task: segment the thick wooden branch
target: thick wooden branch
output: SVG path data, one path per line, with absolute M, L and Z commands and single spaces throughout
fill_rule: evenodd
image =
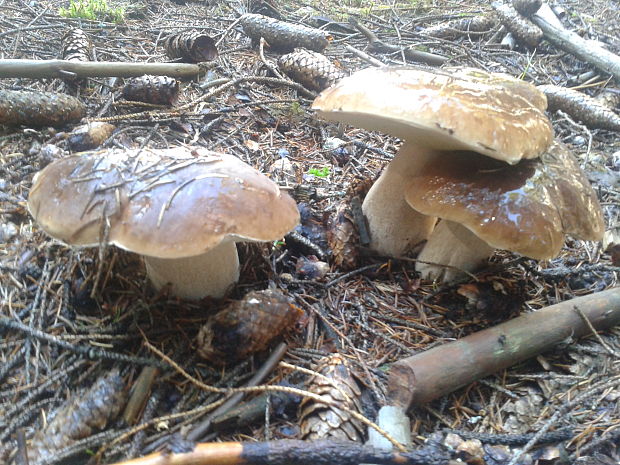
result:
M 5 59 L 0 61 L 0 78 L 47 78 L 86 77 L 133 77 L 147 74 L 154 75 L 162 75 L 174 77 L 185 77 L 189 78 L 198 75 L 200 71 L 199 65 L 182 63 L 139 63 L 117 62 L 89 62 L 58 60 L 37 60 Z
M 543 31 L 545 39 L 557 47 L 574 55 L 580 59 L 591 64 L 601 70 L 612 75 L 617 82 L 620 83 L 620 57 L 613 53 L 591 42 L 584 39 L 577 34 L 568 30 L 555 27 L 537 14 L 535 14 L 529 19 Z
M 403 453 L 380 449 L 350 441 L 321 440 L 317 441 L 285 440 L 262 442 L 244 442 L 198 443 L 192 450 L 182 453 L 174 453 L 160 452 L 124 462 L 120 462 L 114 465 L 258 465 L 262 464 L 277 465 L 334 465 L 356 465 L 360 463 L 372 463 L 386 465 L 447 465 L 449 461 L 448 453 L 438 447 L 431 446 L 417 450 Z
M 451 392 L 463 386 L 550 349 L 557 344 L 569 338 L 576 338 L 590 334 L 591 330 L 582 315 L 598 330 L 620 324 L 620 286 L 609 290 L 573 299 L 526 314 L 504 323 L 396 362 L 391 368 L 389 374 L 389 404 L 407 408 L 411 405 L 427 402 Z

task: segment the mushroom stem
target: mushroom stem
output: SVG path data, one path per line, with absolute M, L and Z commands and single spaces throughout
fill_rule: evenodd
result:
M 409 206 L 404 197 L 405 191 L 417 169 L 433 153 L 430 149 L 417 147 L 411 142 L 405 141 L 402 147 L 368 192 L 362 207 L 368 221 L 371 240 L 370 248 L 380 254 L 388 256 L 399 256 L 404 254 L 415 245 L 427 239 L 435 226 L 436 218 L 421 214 Z
M 484 264 L 487 259 L 493 254 L 494 249 L 468 229 L 460 224 L 443 219 L 436 227 L 417 258 L 416 269 L 424 279 L 435 280 L 442 280 L 448 282 L 464 277 L 466 271 L 472 271 Z M 428 262 L 438 264 L 434 265 L 421 262 Z
M 223 297 L 231 286 L 239 279 L 239 261 L 235 241 L 225 241 L 202 255 L 173 259 L 144 256 L 147 275 L 157 290 L 169 283 L 171 284 L 171 292 L 178 297 L 191 300 L 198 300 L 208 296 L 216 298 Z

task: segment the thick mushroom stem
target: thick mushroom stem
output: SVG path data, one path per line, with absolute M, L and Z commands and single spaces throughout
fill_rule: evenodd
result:
M 223 297 L 232 285 L 239 279 L 239 261 L 235 241 L 226 241 L 213 248 L 201 255 L 189 257 L 172 259 L 144 256 L 147 275 L 157 290 L 168 284 L 171 285 L 171 293 L 181 298 L 192 300 L 198 300 L 208 296 L 216 298 Z
M 485 263 L 488 258 L 492 255 L 495 249 L 479 238 L 467 228 L 457 223 L 443 219 L 436 227 L 417 258 L 416 269 L 424 279 L 434 280 L 453 281 L 465 277 L 465 272 L 475 270 Z M 432 266 L 429 262 L 437 264 Z
M 404 254 L 415 245 L 427 239 L 435 226 L 436 218 L 421 214 L 409 206 L 404 197 L 405 191 L 418 166 L 423 163 L 432 150 L 415 146 L 412 142 L 405 141 L 402 147 L 371 188 L 365 198 L 362 208 L 368 222 L 371 240 L 370 248 L 380 254 L 388 256 L 399 256 Z

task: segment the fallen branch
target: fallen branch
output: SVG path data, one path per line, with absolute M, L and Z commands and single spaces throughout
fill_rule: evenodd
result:
M 112 77 L 133 77 L 147 74 L 154 75 L 162 75 L 174 77 L 193 77 L 200 73 L 201 67 L 195 64 L 177 63 L 140 63 L 118 62 L 86 62 L 62 60 L 37 60 L 15 59 L 0 60 L 0 78 L 41 78 Z
M 323 440 L 317 441 L 280 440 L 264 442 L 244 442 L 198 443 L 191 451 L 180 453 L 159 452 L 144 457 L 118 463 L 114 465 L 250 465 L 254 464 L 287 465 L 291 464 L 300 465 L 356 465 L 360 463 L 370 463 L 386 465 L 446 465 L 450 462 L 447 452 L 436 446 L 431 446 L 411 452 L 393 452 L 376 448 L 350 441 L 341 441 Z
M 375 33 L 361 24 L 355 17 L 349 17 L 349 23 L 357 29 L 368 40 L 370 49 L 378 53 L 403 53 L 406 58 L 413 61 L 424 63 L 433 66 L 440 66 L 449 60 L 444 56 L 417 50 L 411 47 L 402 47 L 386 43 L 379 39 Z
M 600 330 L 620 324 L 620 286 L 605 291 L 569 300 L 519 317 L 499 325 L 470 335 L 457 341 L 446 344 L 396 362 L 389 372 L 389 403 L 407 408 L 411 405 L 427 402 L 451 392 L 465 385 L 550 349 L 555 345 L 569 338 L 576 338 L 590 334 L 591 330 L 580 313 L 584 315 L 595 329 Z
M 567 30 L 555 27 L 537 14 L 535 14 L 529 19 L 543 31 L 545 39 L 557 47 L 569 53 L 607 73 L 611 74 L 618 83 L 620 83 L 620 57 L 617 55 L 591 42 L 584 39 L 577 34 Z

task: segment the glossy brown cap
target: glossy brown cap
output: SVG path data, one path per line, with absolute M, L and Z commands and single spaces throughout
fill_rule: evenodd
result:
M 367 68 L 341 80 L 314 99 L 313 107 L 322 118 L 349 124 L 371 130 L 377 130 L 439 150 L 470 150 L 513 164 L 520 160 L 539 157 L 553 141 L 552 125 L 544 113 L 546 106 L 545 96 L 532 85 L 503 74 L 494 74 L 468 68 L 454 68 L 433 72 L 407 67 Z
M 191 257 L 205 252 L 225 240 L 269 241 L 280 238 L 298 223 L 299 215 L 295 202 L 264 175 L 235 157 L 202 149 L 191 150 L 181 147 L 167 150 L 108 150 L 83 154 L 58 160 L 49 165 L 35 177 L 28 201 L 29 211 L 41 227 L 52 236 L 72 245 L 91 246 L 99 244 L 102 221 L 106 216 L 110 224 L 108 242 L 139 254 L 162 258 Z
M 431 215 L 462 224 L 492 247 L 510 250 L 532 258 L 547 259 L 556 257 L 563 245 L 565 234 L 588 240 L 601 240 L 604 230 L 603 216 L 596 195 L 572 154 L 562 143 L 554 142 L 547 152 L 538 160 L 526 160 L 514 166 L 509 166 L 472 152 L 456 152 L 449 154 L 438 154 L 416 174 L 405 194 L 406 199 L 410 206 L 424 214 Z

